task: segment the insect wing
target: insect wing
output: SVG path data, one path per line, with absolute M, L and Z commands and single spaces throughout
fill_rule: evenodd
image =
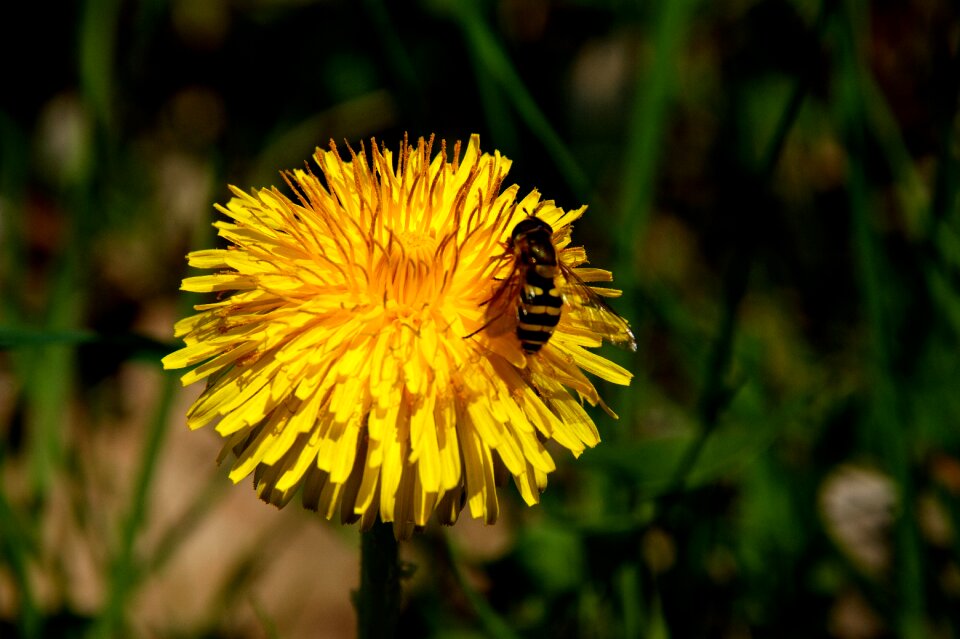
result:
M 485 322 L 482 326 L 465 337 L 466 340 L 485 330 L 490 330 L 492 335 L 498 335 L 510 329 L 508 325 L 515 312 L 523 282 L 523 270 L 515 259 L 510 272 L 493 292 L 490 298 L 481 303 L 481 307 L 486 307 Z
M 570 318 L 575 326 L 579 325 L 599 335 L 605 340 L 618 347 L 633 351 L 637 349 L 636 340 L 627 321 L 609 306 L 597 291 L 584 282 L 573 269 L 560 262 L 560 269 L 565 282 L 562 291 L 565 303 L 571 311 Z
M 519 297 L 524 277 L 523 268 L 515 259 L 510 272 L 503 280 L 487 301 L 483 303 L 488 309 L 488 315 L 502 313 L 515 306 Z

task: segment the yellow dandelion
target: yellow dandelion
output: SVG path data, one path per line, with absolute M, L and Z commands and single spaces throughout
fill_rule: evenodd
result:
M 174 332 L 186 345 L 163 359 L 165 369 L 194 367 L 182 377 L 184 385 L 206 379 L 206 388 L 188 412 L 188 425 L 195 429 L 212 423 L 225 442 L 221 458 L 234 454 L 230 477 L 236 483 L 251 474 L 259 497 L 282 508 L 298 491 L 305 507 L 369 529 L 378 516 L 401 537 L 426 524 L 434 512 L 441 523 L 454 523 L 465 504 L 472 516 L 493 523 L 499 512 L 496 486 L 509 472 L 526 504 L 535 504 L 556 464 L 544 444 L 551 440 L 577 455 L 600 440 L 583 402 L 604 406 L 585 371 L 616 384 L 630 384 L 631 373 L 588 350 L 606 340 L 632 346 L 628 325 L 604 306 L 596 295 L 615 296 L 617 291 L 584 285 L 613 279 L 608 271 L 584 267 L 586 253 L 570 245 L 570 225 L 586 208 L 566 212 L 534 191 L 517 201 L 518 187 L 500 188 L 512 162 L 498 153 L 482 154 L 475 134 L 462 154 L 458 142 L 449 161 L 445 143 L 431 162 L 432 139 L 411 146 L 405 139 L 396 158 L 384 145 L 342 156 L 334 144 L 314 155 L 324 180 L 307 169 L 284 173 L 294 199 L 273 188 L 246 193 L 233 187 L 234 199 L 218 209 L 231 220 L 214 223 L 229 248 L 192 252 L 188 264 L 214 273 L 184 279 L 182 290 L 218 294 L 217 301 L 196 306 L 197 314 L 177 322 Z M 536 262 L 536 240 L 513 232 L 523 220 L 542 220 L 556 257 L 556 268 Z M 535 347 L 521 340 L 523 329 L 544 330 Z M 547 294 L 558 296 L 559 312 L 536 304 Z M 552 330 L 530 314 L 559 315 Z M 556 290 L 535 289 L 545 276 Z

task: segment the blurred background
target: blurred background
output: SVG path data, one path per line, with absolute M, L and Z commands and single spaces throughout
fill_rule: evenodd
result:
M 358 580 L 358 533 L 292 507 L 280 512 L 259 502 L 248 483 L 234 488 L 215 462 L 220 443 L 214 431 L 187 432 L 183 415 L 200 388 L 183 388 L 157 361 L 174 347 L 171 324 L 199 300 L 177 293 L 188 250 L 214 245 L 213 203 L 227 201 L 230 182 L 244 189 L 280 184 L 278 170 L 303 166 L 317 145 L 377 139 L 394 148 L 405 133 L 464 140 L 473 132 L 515 161 L 509 180 L 569 207 L 590 205 L 574 234 L 597 266 L 612 267 L 625 296 L 614 305 L 634 326 L 640 350 L 607 354 L 637 374 L 630 389 L 602 389 L 621 420 L 596 416 L 605 442 L 576 461 L 562 455 L 540 507 L 526 508 L 510 485 L 502 489 L 503 520 L 492 528 L 463 520 L 450 530 L 432 526 L 401 549 L 409 567 L 402 618 L 406 636 L 466 639 L 484 637 L 959 637 L 960 629 L 960 234 L 957 113 L 960 84 L 960 16 L 953 0 L 659 0 L 422 0 L 405 4 L 374 0 L 90 0 L 23 4 L 6 10 L 0 124 L 0 631 L 3 637 L 299 638 L 355 636 L 350 594 Z

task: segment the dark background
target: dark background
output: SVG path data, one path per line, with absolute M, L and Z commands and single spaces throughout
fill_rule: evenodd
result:
M 246 189 L 280 183 L 278 170 L 302 166 L 318 145 L 376 139 L 395 147 L 404 134 L 466 140 L 472 132 L 515 161 L 509 180 L 569 207 L 591 206 L 574 233 L 597 266 L 612 268 L 625 296 L 615 306 L 633 324 L 640 346 L 636 355 L 608 353 L 637 374 L 630 389 L 603 389 L 622 419 L 596 418 L 605 442 L 576 461 L 563 457 L 540 506 L 529 509 L 505 486 L 503 521 L 490 529 L 464 521 L 448 531 L 432 527 L 403 548 L 414 573 L 406 583 L 402 622 L 410 637 L 956 637 L 960 631 L 960 233 L 957 117 L 960 76 L 960 18 L 951 1 L 752 0 L 631 2 L 612 0 L 424 0 L 408 3 L 289 0 L 93 0 L 7 8 L 0 58 L 0 633 L 7 636 L 305 637 L 354 635 L 349 593 L 357 582 L 357 534 L 291 508 L 278 513 L 214 468 L 218 440 L 212 432 L 186 433 L 182 416 L 198 389 L 183 390 L 157 363 L 173 346 L 171 325 L 196 300 L 177 293 L 189 249 L 213 245 L 213 203 L 229 199 L 228 183 Z

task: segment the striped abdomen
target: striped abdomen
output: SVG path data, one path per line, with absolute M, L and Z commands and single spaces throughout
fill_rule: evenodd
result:
M 531 354 L 538 352 L 550 338 L 559 320 L 563 301 L 555 282 L 558 274 L 558 268 L 555 248 L 552 241 L 552 229 L 546 222 L 535 217 L 530 217 L 517 224 L 512 233 L 511 244 L 522 280 L 518 313 L 517 336 L 524 351 Z
M 526 269 L 518 312 L 517 336 L 524 351 L 528 353 L 536 353 L 551 337 L 559 321 L 563 300 L 555 286 L 557 267 L 549 265 L 537 265 Z

